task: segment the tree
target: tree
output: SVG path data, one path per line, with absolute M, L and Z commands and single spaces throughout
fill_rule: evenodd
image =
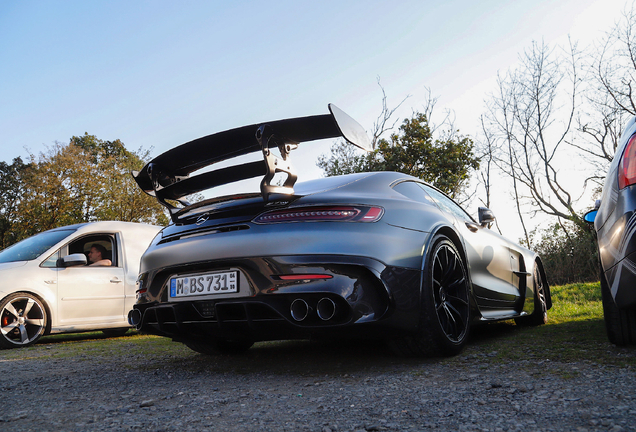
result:
M 569 142 L 572 146 L 579 150 L 592 166 L 594 171 L 587 178 L 597 183 L 599 189 L 603 182 L 609 164 L 613 160 L 616 149 L 625 125 L 636 113 L 636 40 L 636 11 L 633 4 L 624 10 L 620 19 L 608 33 L 599 42 L 589 56 L 589 64 L 590 74 L 585 96 L 587 107 L 579 111 L 577 118 L 578 128 L 582 139 Z
M 431 109 L 426 109 L 424 113 L 414 112 L 411 118 L 403 120 L 398 133 L 391 134 L 389 139 L 378 138 L 375 150 L 367 154 L 361 154 L 346 143 L 337 143 L 332 148 L 330 157 L 321 156 L 317 164 L 327 176 L 370 171 L 396 171 L 415 176 L 434 185 L 454 198 L 459 197 L 464 191 L 471 172 L 479 167 L 479 160 L 473 153 L 473 143 L 471 139 L 460 135 L 452 128 L 447 128 L 435 138 L 434 134 L 436 130 L 429 122 L 429 116 L 435 101 L 426 105 Z
M 498 168 L 511 179 L 519 216 L 524 228 L 525 240 L 529 243 L 530 239 L 526 229 L 521 208 L 523 204 L 530 204 L 535 211 L 573 222 L 579 226 L 586 225 L 575 208 L 576 198 L 581 192 L 573 193 L 568 188 L 576 187 L 565 181 L 561 169 L 565 160 L 572 157 L 571 148 L 567 144 L 574 134 L 573 119 L 578 108 L 580 79 L 578 75 L 580 54 L 573 44 L 568 51 L 560 51 L 535 42 L 522 56 L 520 65 L 498 79 L 498 92 L 488 100 L 487 127 L 491 136 L 498 140 L 499 155 L 496 159 Z
M 389 140 L 381 139 L 377 148 L 368 160 L 367 171 L 397 171 L 415 176 L 437 187 L 453 198 L 457 198 L 464 191 L 471 172 L 479 167 L 479 162 L 473 153 L 473 143 L 470 138 L 462 136 L 451 136 L 435 139 L 427 117 L 424 113 L 415 112 L 410 119 L 405 119 L 399 129 L 400 133 L 392 134 Z
M 39 155 L 30 154 L 28 165 L 17 158 L 12 165 L 0 163 L 0 176 L 5 187 L 0 195 L 0 232 L 3 248 L 21 239 L 52 228 L 73 224 L 101 220 L 112 220 L 142 222 L 164 225 L 169 223 L 163 209 L 154 199 L 140 191 L 129 172 L 134 169 L 141 169 L 149 153 L 142 150 L 135 152 L 128 151 L 121 141 L 102 141 L 91 135 L 86 134 L 79 137 L 72 137 L 68 144 L 58 142 Z
M 4 249 L 15 242 L 17 238 L 21 238 L 15 225 L 15 221 L 19 213 L 18 208 L 23 196 L 23 187 L 22 176 L 27 166 L 20 157 L 13 159 L 12 165 L 5 162 L 0 162 L 0 183 L 2 186 L 0 189 L 0 249 Z
M 535 252 L 541 256 L 543 267 L 551 284 L 559 285 L 578 282 L 598 281 L 599 274 L 598 259 L 598 251 L 595 239 L 590 230 L 567 221 L 563 223 L 553 223 L 548 228 L 535 230 L 530 234 Z
M 110 141 L 103 141 L 87 133 L 80 137 L 72 136 L 70 145 L 80 148 L 84 152 L 88 154 L 93 164 L 98 169 L 95 175 L 101 187 L 101 192 L 90 217 L 96 220 L 112 220 L 154 223 L 166 226 L 168 220 L 162 208 L 155 199 L 141 192 L 130 173 L 134 170 L 140 170 L 149 158 L 149 151 L 140 149 L 136 152 L 128 151 L 120 140 Z

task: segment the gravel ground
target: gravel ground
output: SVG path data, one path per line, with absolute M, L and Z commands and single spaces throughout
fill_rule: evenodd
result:
M 495 353 L 472 345 L 461 355 L 452 359 L 412 359 L 396 358 L 382 347 L 366 344 L 329 345 L 305 342 L 258 344 L 243 356 L 205 357 L 175 343 L 163 344 L 158 348 L 148 348 L 163 338 L 145 338 L 145 345 L 130 337 L 102 341 L 75 341 L 64 343 L 43 343 L 29 349 L 0 351 L 1 431 L 100 431 L 104 430 L 183 431 L 387 431 L 398 430 L 535 431 L 619 431 L 636 430 L 636 374 L 632 367 L 607 366 L 590 361 L 564 363 L 534 358 L 505 362 Z

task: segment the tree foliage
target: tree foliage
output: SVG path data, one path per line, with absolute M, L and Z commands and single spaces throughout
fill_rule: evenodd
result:
M 380 171 L 395 171 L 412 175 L 430 183 L 453 197 L 457 197 L 463 192 L 472 171 L 479 167 L 479 161 L 473 153 L 473 142 L 470 138 L 458 135 L 449 131 L 442 137 L 435 138 L 427 114 L 415 112 L 411 118 L 405 119 L 399 128 L 399 132 L 391 134 L 389 139 L 379 139 L 375 150 L 367 154 L 360 154 L 351 146 L 342 142 L 337 143 L 332 147 L 330 157 L 321 156 L 317 164 L 327 176 L 339 175 L 357 172 Z
M 14 229 L 14 224 L 19 214 L 19 206 L 23 191 L 23 185 L 22 176 L 27 166 L 19 157 L 14 159 L 12 163 L 0 162 L 0 248 L 4 248 L 14 243 L 18 238 Z
M 12 164 L 0 163 L 0 179 L 2 186 L 0 193 L 0 239 L 4 248 L 21 239 L 51 228 L 78 223 L 105 220 L 143 222 L 163 225 L 168 223 L 166 215 L 154 199 L 144 194 L 137 186 L 130 174 L 130 170 L 141 169 L 149 153 L 141 150 L 134 152 L 128 151 L 120 140 L 104 141 L 86 133 L 82 136 L 72 138 L 68 144 L 57 143 L 38 155 L 30 154 L 28 163 L 24 163 L 20 158 L 15 159 Z
M 589 227 L 583 227 L 569 222 L 552 224 L 546 229 L 535 231 L 530 235 L 536 252 L 540 255 L 549 283 L 559 285 L 578 282 L 598 281 L 599 276 L 599 268 L 598 253 L 595 236 Z

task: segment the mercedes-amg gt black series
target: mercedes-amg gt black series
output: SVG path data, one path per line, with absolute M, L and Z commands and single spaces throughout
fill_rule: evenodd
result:
M 384 339 L 399 353 L 407 355 L 454 355 L 463 348 L 472 323 L 512 319 L 521 324 L 545 324 L 552 299 L 539 256 L 488 229 L 495 217 L 489 209 L 480 208 L 478 223 L 441 191 L 409 175 L 392 172 L 370 172 L 324 178 L 295 184 L 296 176 L 288 155 L 300 142 L 339 137 L 368 151 L 371 144 L 362 126 L 331 104 L 329 114 L 268 122 L 234 129 L 200 138 L 163 153 L 133 174 L 139 186 L 170 210 L 172 223 L 158 234 L 142 258 L 136 303 L 128 321 L 143 332 L 170 337 L 201 353 L 238 352 L 248 349 L 255 341 L 339 337 Z M 216 197 L 192 204 L 183 200 L 187 195 L 248 178 L 261 177 L 260 192 Z M 212 164 L 252 152 L 262 152 L 263 159 L 201 171 Z M 273 180 L 277 174 L 286 177 L 285 182 Z
M 636 117 L 627 124 L 622 135 L 606 177 L 600 201 L 597 201 L 596 209 L 587 213 L 585 217 L 588 222 L 593 222 L 599 247 L 601 289 L 605 321 L 608 339 L 616 345 L 636 345 L 636 134 Z

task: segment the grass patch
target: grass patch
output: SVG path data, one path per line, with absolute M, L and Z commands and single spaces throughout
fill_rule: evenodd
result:
M 600 282 L 594 283 L 580 283 L 551 287 L 553 306 L 549 313 L 549 324 L 551 325 L 571 322 L 595 320 L 603 320 L 603 313 L 600 286 Z
M 530 360 L 535 363 L 545 361 L 568 363 L 582 361 L 622 367 L 636 366 L 636 347 L 616 347 L 609 342 L 606 336 L 600 288 L 600 283 L 580 283 L 551 287 L 553 306 L 548 312 L 549 324 L 536 327 L 520 327 L 515 325 L 513 321 L 489 324 L 475 329 L 472 341 L 466 351 L 470 355 L 478 355 L 488 352 L 494 362 L 506 362 L 512 360 Z M 565 377 L 573 372 L 563 371 Z

